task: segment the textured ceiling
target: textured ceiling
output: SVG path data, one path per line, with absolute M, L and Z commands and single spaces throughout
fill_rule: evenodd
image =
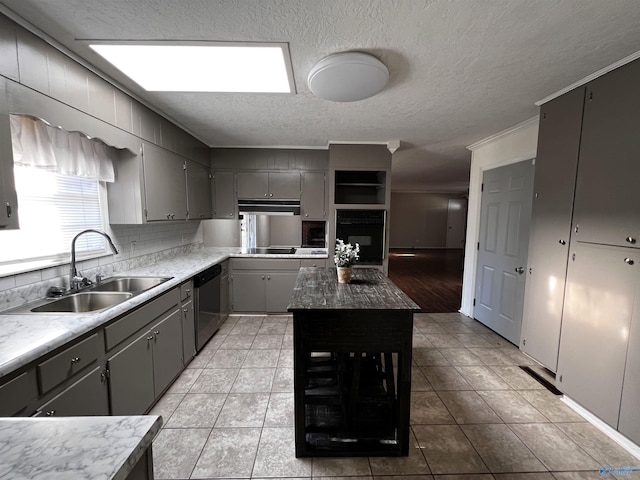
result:
M 0 0 L 4 5 L 52 37 L 212 146 L 326 146 L 329 141 L 384 142 L 394 139 L 402 140 L 401 148 L 393 155 L 392 189 L 418 191 L 466 191 L 471 153 L 464 147 L 538 114 L 534 102 L 640 49 L 640 2 L 636 0 L 188 0 Z M 143 91 L 93 53 L 81 39 L 150 40 L 276 41 L 289 43 L 297 95 L 267 94 L 160 93 Z M 330 53 L 359 49 L 377 55 L 390 69 L 390 82 L 379 95 L 359 102 L 335 103 L 315 98 L 306 87 L 306 74 L 315 63 Z

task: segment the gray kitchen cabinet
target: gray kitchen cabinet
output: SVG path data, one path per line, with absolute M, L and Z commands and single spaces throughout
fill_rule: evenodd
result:
M 584 112 L 573 221 L 576 241 L 640 248 L 640 203 L 637 198 L 637 180 L 640 176 L 640 163 L 637 158 L 640 148 L 640 91 L 637 87 L 640 82 L 640 61 L 633 61 L 587 84 Z
M 287 308 L 292 295 L 294 286 L 299 272 L 274 272 L 267 275 L 266 288 L 266 312 L 271 313 L 287 312 Z
M 6 86 L 8 81 L 0 76 L 0 229 L 15 229 L 19 228 L 18 221 L 18 214 L 17 193 L 15 188 L 13 168 L 13 156 L 11 139 L 10 120 Z
M 153 402 L 155 397 L 154 388 L 154 379 L 152 351 L 153 336 L 146 332 L 138 337 L 125 348 L 107 360 L 107 369 L 109 373 L 109 390 L 112 415 L 134 415 L 143 414 Z
M 35 370 L 32 370 L 22 373 L 0 386 L 0 416 L 12 416 L 18 414 L 23 413 L 27 406 L 37 397 L 38 393 Z
M 187 210 L 189 219 L 207 219 L 212 218 L 213 214 L 212 209 L 211 186 L 211 175 L 208 168 L 190 160 L 186 160 L 186 177 L 187 199 Z
M 638 408 L 640 401 L 640 300 L 640 271 L 636 273 L 636 285 L 638 285 L 632 318 L 628 344 L 619 420 L 618 425 L 618 430 L 637 444 L 640 444 L 640 415 L 638 415 Z
M 108 392 L 105 369 L 100 366 L 93 369 L 86 375 L 38 409 L 36 416 L 60 417 L 61 416 L 82 416 L 109 415 Z
M 192 360 L 196 352 L 195 333 L 194 310 L 192 298 L 193 294 L 193 283 L 191 280 L 184 283 L 180 286 L 181 298 L 181 303 L 180 303 L 182 327 L 183 349 L 183 362 L 185 366 Z
M 149 143 L 143 143 L 143 154 L 146 221 L 183 220 L 187 219 L 187 205 L 185 179 L 185 170 L 184 161 L 174 153 Z
M 521 349 L 553 372 L 557 369 L 558 353 L 571 229 L 574 189 L 580 143 L 581 126 L 585 86 L 571 91 L 543 105 L 540 114 L 539 129 L 529 243 L 528 263 L 529 267 L 526 283 L 521 342 Z
M 292 259 L 233 259 L 232 266 L 232 280 L 233 312 L 255 312 L 278 313 L 286 312 L 300 265 L 300 261 Z
M 213 218 L 220 218 L 231 219 L 236 218 L 236 202 L 234 182 L 235 173 L 231 171 L 215 171 L 212 176 L 213 194 Z
M 556 384 L 561 391 L 593 413 L 615 429 L 618 423 L 629 334 L 639 276 L 638 271 L 640 256 L 634 249 L 572 242 L 568 271 Z
M 301 183 L 300 172 L 297 171 L 293 172 L 237 172 L 237 199 L 257 199 L 261 198 L 278 199 L 300 199 Z
M 266 273 L 262 272 L 255 273 L 253 272 L 234 272 L 232 278 L 233 300 L 233 312 L 266 312 Z
M 179 374 L 182 370 L 184 365 L 183 354 L 182 318 L 179 311 L 177 309 L 155 325 L 150 329 L 150 333 L 153 337 L 153 373 L 155 398 L 160 397 L 164 391 Z
M 226 319 L 230 311 L 230 292 L 229 269 L 230 260 L 227 260 L 221 264 L 222 272 L 220 278 L 220 283 L 221 287 L 220 294 L 220 313 L 223 319 Z
M 15 24 L 3 15 L 0 15 L 0 76 L 7 77 L 15 81 L 19 81 L 19 74 L 17 48 L 17 41 Z
M 301 214 L 303 220 L 325 220 L 327 212 L 327 195 L 326 172 L 302 172 Z

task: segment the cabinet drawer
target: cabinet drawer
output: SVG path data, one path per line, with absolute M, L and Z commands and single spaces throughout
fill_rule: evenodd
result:
M 175 288 L 148 303 L 105 328 L 105 341 L 107 350 L 111 349 L 139 330 L 143 328 L 156 319 L 164 313 L 178 304 L 180 295 L 178 289 Z
M 292 259 L 271 259 L 255 258 L 239 259 L 237 258 L 233 260 L 232 268 L 235 270 L 266 270 L 270 271 L 279 270 L 299 270 L 300 266 L 300 260 Z
M 191 298 L 193 291 L 193 283 L 191 280 L 180 285 L 180 297 L 181 301 L 184 301 L 190 298 Z
M 84 368 L 97 360 L 99 343 L 97 333 L 70 347 L 46 361 L 37 365 L 40 390 L 43 394 L 72 376 Z
M 37 388 L 35 380 L 35 375 L 30 377 L 29 372 L 25 372 L 14 379 L 1 386 L 0 387 L 0 416 L 10 416 L 17 413 L 29 404 L 29 402 L 37 396 Z
M 325 267 L 327 259 L 321 258 L 317 258 L 319 259 L 302 259 L 301 262 L 301 267 L 316 267 L 321 268 Z
M 107 390 L 106 380 L 101 367 L 97 367 L 88 374 L 38 409 L 36 416 L 82 416 L 105 415 L 109 414 Z

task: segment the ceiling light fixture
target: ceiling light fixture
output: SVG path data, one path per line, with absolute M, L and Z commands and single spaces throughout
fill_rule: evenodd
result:
M 362 100 L 370 97 L 380 92 L 385 86 L 389 78 L 389 72 L 386 66 L 373 55 L 362 52 L 342 52 L 325 57 L 314 66 L 309 73 L 307 79 L 309 88 L 313 94 L 320 98 L 337 102 L 349 102 Z
M 287 44 L 279 43 L 262 44 L 248 43 L 210 42 L 206 43 L 144 42 L 98 42 L 90 41 L 89 46 L 117 68 L 147 91 L 214 92 L 292 93 L 294 84 Z

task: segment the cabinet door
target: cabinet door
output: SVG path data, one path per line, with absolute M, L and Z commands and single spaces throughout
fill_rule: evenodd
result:
M 529 268 L 525 289 L 525 302 L 521 346 L 522 350 L 552 371 L 556 372 L 568 254 L 569 250 L 574 190 L 578 158 L 585 87 L 574 90 L 545 104 L 541 108 L 530 231 L 528 264 Z
M 154 401 L 154 385 L 152 347 L 153 337 L 148 332 L 140 337 L 114 356 L 108 359 L 107 366 L 109 373 L 109 389 L 112 415 L 136 415 L 143 414 Z
M 187 201 L 188 219 L 207 219 L 212 217 L 211 179 L 209 169 L 197 163 L 188 160 L 186 161 Z
M 286 312 L 293 292 L 293 288 L 299 272 L 278 272 L 267 274 L 266 293 L 266 311 L 269 313 L 279 313 Z
M 228 274 L 223 273 L 220 279 L 221 290 L 220 291 L 220 305 L 221 321 L 224 321 L 228 315 L 230 311 L 230 297 L 229 278 Z
M 587 86 L 576 191 L 574 220 L 577 241 L 614 245 L 640 247 L 640 203 L 637 197 L 637 181 L 640 176 L 640 163 L 637 158 L 640 147 L 640 91 L 640 61 L 635 61 L 617 69 L 591 82 Z
M 629 331 L 637 284 L 639 256 L 635 250 L 574 242 L 571 248 L 572 255 L 569 264 L 556 384 L 559 389 L 613 427 L 617 428 Z
M 300 199 L 301 187 L 301 178 L 299 172 L 270 172 L 268 176 L 269 186 L 268 197 L 275 199 Z
M 17 197 L 14 180 L 12 146 L 11 139 L 9 113 L 6 88 L 6 80 L 0 76 L 0 229 L 19 229 L 18 222 Z
M 163 392 L 182 370 L 184 365 L 183 358 L 183 353 L 182 318 L 179 309 L 175 311 L 155 325 L 151 329 L 151 334 L 153 337 L 153 374 L 155 398 L 159 397 Z
M 230 219 L 236 217 L 236 202 L 234 192 L 234 172 L 226 171 L 219 171 L 214 173 L 213 178 L 214 218 L 225 218 Z
M 107 384 L 105 374 L 102 367 L 97 367 L 85 376 L 48 402 L 39 409 L 40 416 L 74 416 L 109 415 Z
M 636 289 L 636 300 L 634 306 L 634 313 L 632 317 L 627 353 L 620 414 L 618 425 L 618 430 L 637 444 L 640 444 L 640 415 L 638 415 L 638 405 L 640 405 L 640 358 L 640 271 L 635 274 L 637 288 Z M 640 262 L 640 258 L 635 257 L 637 261 Z M 640 267 L 636 267 L 637 271 Z
M 233 312 L 265 312 L 266 304 L 266 273 L 256 273 L 246 272 L 238 273 L 234 272 L 232 278 L 233 300 Z
M 144 181 L 145 191 L 145 203 L 147 212 L 146 221 L 185 220 L 187 208 L 186 199 L 186 186 L 184 164 L 180 157 L 168 151 L 149 143 L 144 143 L 143 148 Z
M 323 172 L 303 172 L 302 177 L 301 212 L 304 219 L 315 219 L 322 220 L 326 219 L 327 204 L 326 189 L 326 174 Z
M 255 199 L 268 197 L 269 189 L 269 178 L 268 173 L 262 172 L 237 172 L 237 195 L 238 199 Z
M 195 340 L 195 330 L 194 315 L 193 302 L 190 300 L 182 304 L 181 311 L 183 346 L 183 351 L 184 365 L 188 364 L 195 355 L 196 351 Z

